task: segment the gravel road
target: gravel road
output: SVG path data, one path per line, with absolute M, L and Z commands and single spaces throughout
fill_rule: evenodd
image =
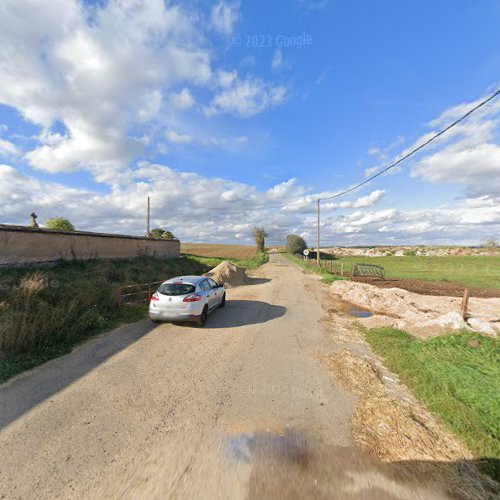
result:
M 357 397 L 339 387 L 321 362 L 321 355 L 338 349 L 321 321 L 323 311 L 310 288 L 321 284 L 279 255 L 270 255 L 270 262 L 253 273 L 252 284 L 228 291 L 227 307 L 212 314 L 205 327 L 164 324 L 155 327 L 147 321 L 128 325 L 89 341 L 69 354 L 0 386 L 0 498 L 417 498 L 446 498 L 437 490 L 396 479 L 390 470 L 351 445 L 350 419 Z

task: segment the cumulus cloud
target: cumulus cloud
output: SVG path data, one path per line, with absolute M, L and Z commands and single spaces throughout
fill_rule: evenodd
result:
M 16 157 L 20 155 L 21 153 L 18 147 L 13 143 L 7 140 L 0 138 L 0 157 L 8 158 L 12 157 Z
M 209 106 L 205 107 L 205 113 L 209 116 L 222 113 L 227 113 L 242 117 L 248 117 L 260 113 L 267 109 L 274 108 L 281 104 L 284 100 L 286 96 L 286 88 L 283 86 L 275 86 L 260 79 L 254 78 L 241 79 L 233 73 L 229 74 L 223 74 L 222 90 L 214 97 Z
M 171 104 L 177 109 L 183 110 L 191 108 L 195 104 L 195 100 L 188 88 L 183 88 L 180 92 L 172 94 L 170 98 Z
M 234 27 L 240 16 L 240 2 L 232 2 L 220 1 L 215 5 L 214 5 L 211 11 L 211 24 L 214 29 L 224 35 L 230 35 L 233 31 Z
M 318 194 L 310 193 L 293 178 L 265 190 L 259 190 L 253 185 L 220 178 L 211 178 L 189 172 L 181 172 L 160 164 L 141 162 L 127 173 L 126 180 L 105 195 L 89 189 L 74 189 L 55 183 L 40 182 L 8 165 L 0 165 L 0 219 L 7 223 L 28 223 L 31 211 L 35 210 L 41 223 L 53 216 L 62 215 L 69 218 L 77 228 L 84 230 L 144 234 L 145 200 L 150 195 L 152 208 L 152 224 L 170 229 L 184 241 L 233 241 L 237 239 L 244 243 L 251 243 L 251 231 L 254 224 L 264 225 L 270 234 L 269 244 L 282 244 L 287 234 L 300 234 L 312 244 L 315 240 L 316 219 L 314 198 Z M 391 208 L 372 208 L 367 199 L 374 205 L 380 194 L 376 191 L 368 195 L 348 200 L 349 208 L 324 208 L 321 227 L 323 244 L 327 245 L 417 244 L 476 244 L 500 232 L 500 197 L 484 196 L 460 200 L 428 210 L 403 210 Z M 297 210 L 273 208 L 300 199 L 308 201 Z
M 86 7 L 75 0 L 55 0 L 44 4 L 31 0 L 5 0 L 0 7 L 0 43 L 2 47 L 0 58 L 0 102 L 18 109 L 25 118 L 49 131 L 56 121 L 65 125 L 66 133 L 60 140 L 51 144 L 42 143 L 25 157 L 33 166 L 50 172 L 69 171 L 78 168 L 118 168 L 142 151 L 143 145 L 129 130 L 136 121 L 149 121 L 156 116 L 161 107 L 163 89 L 182 83 L 207 84 L 211 78 L 210 55 L 202 46 L 198 30 L 193 26 L 190 15 L 177 6 L 166 5 L 162 0 L 124 2 L 113 0 L 98 8 Z M 188 97 L 185 92 L 180 98 L 185 105 Z
M 43 4 L 34 0 L 4 0 L 0 5 L 0 103 L 13 107 L 27 120 L 41 127 L 39 144 L 26 153 L 25 159 L 32 167 L 51 173 L 87 170 L 100 182 L 115 178 L 122 167 L 143 155 L 145 146 L 155 147 L 153 130 L 178 126 L 177 113 L 194 107 L 195 100 L 189 88 L 200 86 L 208 90 L 206 110 L 208 115 L 227 112 L 240 117 L 246 117 L 276 106 L 284 100 L 286 90 L 257 78 L 242 80 L 234 70 L 214 71 L 212 67 L 212 52 L 205 37 L 203 20 L 187 7 L 160 0 L 112 0 L 90 6 L 77 0 L 55 0 Z M 211 17 L 212 26 L 224 33 L 230 33 L 239 15 L 239 2 L 221 2 L 214 6 Z M 13 155 L 13 147 L 3 142 L 2 151 Z
M 500 195 L 500 147 L 497 142 L 500 135 L 500 102 L 495 101 L 477 112 L 436 141 L 418 160 L 412 170 L 412 176 L 421 178 L 433 183 L 461 184 L 465 189 L 467 195 L 471 197 L 486 195 Z M 444 111 L 440 116 L 429 123 L 431 127 L 442 128 L 462 115 L 476 105 L 478 101 L 459 105 Z M 421 144 L 436 132 L 432 131 L 419 138 L 416 144 Z

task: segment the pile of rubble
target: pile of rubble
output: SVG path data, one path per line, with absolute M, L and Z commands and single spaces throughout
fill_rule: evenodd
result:
M 500 332 L 500 300 L 496 298 L 470 298 L 468 307 L 466 320 L 462 317 L 461 308 L 461 299 L 454 297 L 422 295 L 396 288 L 379 288 L 369 284 L 350 281 L 335 281 L 331 287 L 331 293 L 350 303 L 373 312 L 373 316 L 361 319 L 362 323 L 369 328 L 381 326 L 390 326 L 401 329 L 420 336 L 426 336 L 446 331 L 464 329 L 477 332 L 496 337 Z

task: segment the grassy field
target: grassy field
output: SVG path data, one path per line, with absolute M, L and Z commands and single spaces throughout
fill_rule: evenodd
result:
M 475 334 L 463 333 L 440 336 L 424 341 L 416 339 L 404 332 L 390 328 L 379 328 L 369 331 L 366 335 L 369 343 L 375 352 L 383 357 L 388 368 L 399 376 L 412 392 L 434 413 L 439 416 L 443 423 L 464 442 L 477 458 L 487 458 L 484 465 L 485 471 L 500 480 L 500 347 L 498 340 Z
M 500 288 L 500 256 L 457 256 L 435 257 L 406 256 L 402 257 L 389 256 L 385 257 L 344 257 L 334 262 L 339 263 L 343 262 L 345 269 L 350 270 L 353 263 L 370 263 L 385 267 L 387 278 L 417 279 L 435 281 L 445 281 L 486 288 Z
M 37 268 L 0 268 L 0 382 L 19 372 L 30 368 L 70 351 L 72 346 L 95 334 L 111 329 L 120 323 L 134 321 L 145 317 L 146 306 L 119 306 L 117 302 L 117 287 L 121 285 L 146 283 L 169 278 L 181 274 L 201 274 L 208 271 L 222 260 L 189 257 L 165 260 L 145 258 L 123 261 L 62 262 L 53 267 Z
M 240 260 L 245 260 L 252 259 L 256 252 L 255 246 L 232 245 L 222 244 L 185 243 L 181 243 L 181 253 L 207 257 L 216 257 L 231 260 L 235 259 Z

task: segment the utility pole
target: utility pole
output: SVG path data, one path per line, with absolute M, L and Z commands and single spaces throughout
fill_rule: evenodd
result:
M 317 201 L 317 265 L 320 266 L 320 198 L 318 198 Z
M 146 234 L 148 238 L 150 234 L 150 198 L 148 195 L 147 202 L 147 232 Z

